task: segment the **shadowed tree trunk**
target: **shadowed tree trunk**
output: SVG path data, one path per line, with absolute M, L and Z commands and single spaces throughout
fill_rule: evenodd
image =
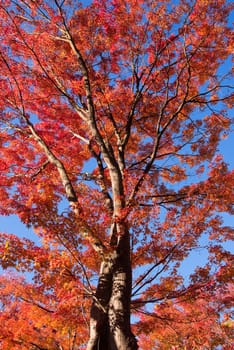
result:
M 90 339 L 86 350 L 134 350 L 138 349 L 137 343 L 135 338 L 131 331 L 130 322 L 130 304 L 132 277 L 130 256 L 129 233 L 126 227 L 124 227 L 124 233 L 119 237 L 117 246 L 107 261 L 104 261 L 101 266 L 100 272 L 100 276 L 94 301 L 91 309 L 90 332 Z

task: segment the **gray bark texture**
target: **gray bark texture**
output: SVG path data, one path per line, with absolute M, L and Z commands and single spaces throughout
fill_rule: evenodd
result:
M 102 263 L 100 271 L 99 280 L 94 301 L 91 309 L 90 326 L 90 338 L 87 346 L 87 350 L 137 350 L 138 348 L 136 339 L 131 331 L 130 322 L 130 309 L 131 287 L 132 282 L 129 239 L 129 234 L 126 228 L 123 234 L 119 239 L 117 247 L 111 257 Z

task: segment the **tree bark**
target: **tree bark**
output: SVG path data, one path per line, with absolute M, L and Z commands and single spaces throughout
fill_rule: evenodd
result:
M 114 252 L 109 260 L 102 263 L 100 273 L 98 284 L 94 301 L 91 309 L 90 326 L 90 338 L 87 346 L 87 350 L 137 350 L 138 348 L 136 339 L 131 331 L 130 320 L 130 309 L 131 295 L 132 277 L 130 253 L 129 233 L 126 227 L 122 227 L 122 235 L 118 237 L 118 243 Z
M 111 295 L 112 286 L 113 262 L 109 259 L 101 263 L 99 276 L 98 285 L 96 290 L 95 297 L 92 304 L 90 318 L 90 336 L 89 341 L 87 346 L 87 350 L 96 350 L 100 349 L 100 342 L 105 343 L 108 338 L 109 329 L 108 324 L 108 308 L 109 302 Z

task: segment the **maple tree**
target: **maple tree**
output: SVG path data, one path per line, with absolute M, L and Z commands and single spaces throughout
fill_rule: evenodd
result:
M 230 58 L 233 41 L 228 23 L 231 2 L 222 0 L 172 1 L 96 0 L 86 7 L 76 1 L 0 0 L 1 71 L 0 76 L 1 111 L 0 130 L 0 215 L 15 214 L 39 236 L 40 243 L 2 232 L 0 258 L 3 271 L 0 278 L 1 322 L 0 349 L 86 350 L 169 349 L 231 349 L 232 328 L 231 305 L 233 271 L 230 252 L 221 244 L 231 239 L 233 230 L 223 224 L 221 213 L 233 213 L 233 174 L 218 152 L 219 141 L 230 132 L 231 121 L 228 112 L 233 103 L 230 74 L 224 66 Z M 186 283 L 179 268 L 192 251 L 198 249 L 203 237 L 207 237 L 207 261 L 194 271 Z

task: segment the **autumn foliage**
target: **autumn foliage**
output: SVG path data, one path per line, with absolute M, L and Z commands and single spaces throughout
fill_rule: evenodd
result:
M 225 243 L 232 239 L 233 229 L 223 224 L 222 213 L 233 214 L 233 174 L 219 152 L 219 143 L 232 130 L 229 112 L 233 105 L 233 92 L 231 84 L 231 58 L 233 38 L 229 22 L 232 2 L 221 0 L 173 1 L 95 0 L 89 6 L 73 0 L 0 0 L 0 201 L 0 215 L 16 214 L 24 224 L 33 229 L 38 239 L 29 240 L 18 235 L 0 232 L 0 261 L 2 269 L 0 280 L 0 348 L 18 350 L 137 350 L 221 349 L 231 350 L 233 333 L 231 310 L 233 291 L 233 272 L 232 257 Z M 185 277 L 182 270 L 189 256 L 197 251 L 197 266 Z M 199 261 L 203 253 L 207 258 Z

